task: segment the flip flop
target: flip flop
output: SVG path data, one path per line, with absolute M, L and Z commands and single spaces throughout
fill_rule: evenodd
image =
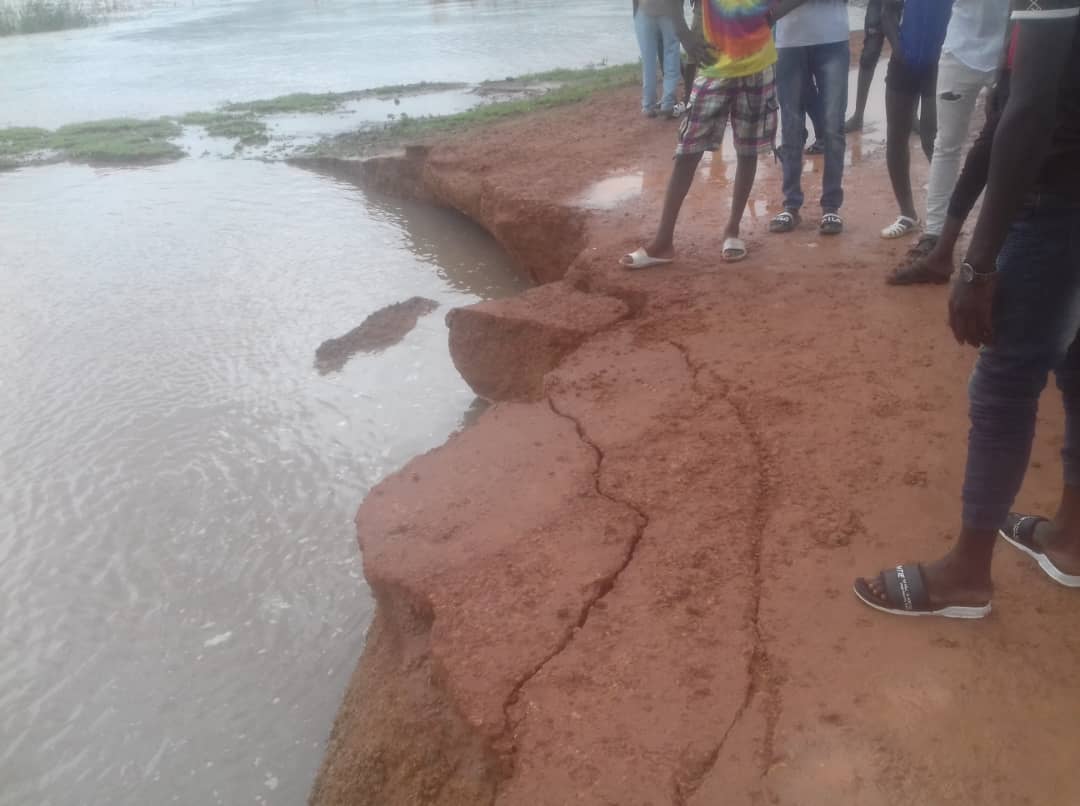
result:
M 885 239 L 897 239 L 915 232 L 919 225 L 919 219 L 901 215 L 890 225 L 881 231 L 881 237 Z
M 773 233 L 785 233 L 793 231 L 798 225 L 800 221 L 798 211 L 785 209 L 774 217 L 769 224 L 769 231 Z
M 671 264 L 673 259 L 651 257 L 644 248 L 640 248 L 635 251 L 624 256 L 620 261 L 620 265 L 628 269 L 635 270 L 643 269 L 657 266 Z
M 1043 572 L 1057 583 L 1069 588 L 1080 588 L 1080 575 L 1069 575 L 1057 568 L 1046 554 L 1039 548 L 1034 539 L 1035 532 L 1038 524 L 1048 520 L 1040 516 L 1023 515 L 1016 513 L 1009 513 L 1004 526 L 999 531 L 1000 536 L 1008 543 L 1034 559 Z
M 730 263 L 738 262 L 744 259 L 748 256 L 748 252 L 745 242 L 740 238 L 734 236 L 724 239 L 722 253 L 724 261 Z
M 930 603 L 920 565 L 899 565 L 880 574 L 885 587 L 886 599 L 885 605 L 873 592 L 864 578 L 858 578 L 854 584 L 854 592 L 863 603 L 876 610 L 894 615 L 905 616 L 933 616 L 964 619 L 982 619 L 992 611 L 990 602 L 980 606 L 969 606 L 953 605 L 932 609 Z

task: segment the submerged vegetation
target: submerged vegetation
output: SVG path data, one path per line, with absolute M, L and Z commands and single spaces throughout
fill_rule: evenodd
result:
M 100 19 L 100 15 L 83 4 L 69 0 L 29 0 L 18 5 L 0 5 L 0 36 L 37 33 L 87 27 L 96 24 Z
M 264 116 L 279 114 L 315 114 L 335 111 L 349 101 L 371 98 L 392 98 L 466 87 L 462 84 L 420 83 L 352 92 L 315 94 L 298 93 L 265 100 L 226 104 L 213 112 L 193 112 L 178 117 L 147 120 L 119 118 L 66 125 L 53 131 L 30 127 L 0 128 L 0 168 L 45 161 L 68 160 L 101 163 L 150 163 L 180 159 L 186 152 L 173 141 L 182 136 L 185 125 L 202 127 L 209 136 L 236 140 L 236 150 L 269 145 L 270 138 Z M 409 139 L 451 132 L 539 110 L 579 102 L 598 91 L 633 85 L 639 80 L 639 67 L 633 64 L 577 70 L 559 70 L 482 84 L 477 88 L 479 97 L 504 97 L 454 115 L 423 117 L 396 116 L 388 123 L 327 139 L 307 151 L 319 155 L 360 156 L 377 149 L 391 147 Z
M 456 114 L 437 116 L 413 117 L 404 115 L 389 124 L 328 138 L 311 149 L 310 154 L 317 156 L 360 156 L 398 144 L 405 140 L 455 132 L 541 110 L 581 102 L 600 91 L 632 86 L 640 82 L 640 67 L 637 63 L 572 70 L 558 70 L 528 75 L 506 80 L 520 86 L 555 83 L 554 88 L 536 95 L 484 104 Z M 486 82 L 480 89 L 501 84 L 507 82 Z
M 178 120 L 181 124 L 202 126 L 209 136 L 237 140 L 237 148 L 266 145 L 269 141 L 266 123 L 255 116 L 244 114 L 233 114 L 225 112 L 198 112 L 185 115 Z
M 439 82 L 422 82 L 408 85 L 394 85 L 359 91 L 317 93 L 294 93 L 269 99 L 244 102 L 227 103 L 222 108 L 225 112 L 255 115 L 290 114 L 316 114 L 336 111 L 349 101 L 369 99 L 384 99 L 445 91 L 465 89 L 468 85 L 461 83 Z
M 68 125 L 51 132 L 40 128 L 18 127 L 0 129 L 0 159 L 9 162 L 54 154 L 71 160 L 97 162 L 147 162 L 169 160 L 183 156 L 184 152 L 170 141 L 181 133 L 179 125 L 168 119 L 146 121 L 119 118 Z

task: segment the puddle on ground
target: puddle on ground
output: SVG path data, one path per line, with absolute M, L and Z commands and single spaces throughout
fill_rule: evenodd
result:
M 576 205 L 587 209 L 604 210 L 613 209 L 640 196 L 643 192 L 645 176 L 644 170 L 608 177 L 595 183 L 577 200 Z

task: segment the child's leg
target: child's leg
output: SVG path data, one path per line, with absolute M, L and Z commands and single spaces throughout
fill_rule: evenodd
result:
M 666 192 L 659 228 L 653 241 L 646 247 L 646 251 L 651 257 L 664 258 L 674 257 L 673 237 L 676 224 L 683 202 L 691 186 L 703 153 L 680 154 L 675 157 L 674 166 Z
M 922 147 L 927 159 L 932 161 L 937 131 L 937 67 L 927 77 L 922 87 L 921 104 L 921 113 L 919 131 Z
M 887 138 L 886 153 L 888 170 L 893 189 L 902 215 L 917 220 L 911 189 L 909 143 L 913 110 L 919 96 L 918 91 L 910 91 L 905 82 L 905 67 L 894 59 L 890 62 L 886 85 L 886 104 Z
M 755 180 L 759 156 L 755 155 L 738 155 L 731 202 L 731 210 L 727 226 L 724 233 L 725 237 L 739 237 L 741 220 Z

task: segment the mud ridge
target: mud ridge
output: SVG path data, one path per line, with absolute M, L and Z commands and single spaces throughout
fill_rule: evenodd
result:
M 601 447 L 589 437 L 580 421 L 573 416 L 560 410 L 552 398 L 548 397 L 547 402 L 552 412 L 557 416 L 573 424 L 579 439 L 593 451 L 596 457 L 596 468 L 594 472 L 594 487 L 598 495 L 614 503 L 632 510 L 636 514 L 638 523 L 623 560 L 611 574 L 597 584 L 595 593 L 585 603 L 577 619 L 553 651 L 524 676 L 512 689 L 503 706 L 505 721 L 504 732 L 493 742 L 496 747 L 509 745 L 504 752 L 511 758 L 516 751 L 512 737 L 517 725 L 510 714 L 510 710 L 517 702 L 523 689 L 553 660 L 561 654 L 570 646 L 576 633 L 585 626 L 594 607 L 613 590 L 620 576 L 631 564 L 650 521 L 648 514 L 631 501 L 612 495 L 604 491 L 601 478 L 605 455 Z
M 747 671 L 748 680 L 743 699 L 715 746 L 692 772 L 685 782 L 675 781 L 674 806 L 684 806 L 699 788 L 717 763 L 727 741 L 759 694 L 765 697 L 766 722 L 760 773 L 763 777 L 771 766 L 776 725 L 779 719 L 780 699 L 779 687 L 771 670 L 767 643 L 760 624 L 760 613 L 764 578 L 762 556 L 763 535 L 771 513 L 775 473 L 764 440 L 751 415 L 746 401 L 732 394 L 730 382 L 719 378 L 723 388 L 719 395 L 730 407 L 752 447 L 755 455 L 757 469 L 749 550 L 752 562 L 751 590 L 746 617 L 754 640 Z M 707 402 L 718 397 L 702 387 L 699 377 L 707 366 L 693 360 L 687 346 L 675 340 L 666 339 L 681 354 L 691 374 L 693 388 Z

